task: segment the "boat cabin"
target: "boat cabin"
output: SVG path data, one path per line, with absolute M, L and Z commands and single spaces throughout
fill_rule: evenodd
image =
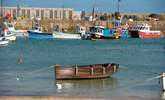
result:
M 141 24 L 143 25 L 139 25 L 133 26 L 131 30 L 136 31 L 142 30 L 146 31 L 150 31 L 151 26 L 150 26 L 147 24 Z
M 15 30 L 14 27 L 15 23 L 1 22 L 0 23 L 0 35 L 3 36 L 8 36 L 14 33 L 11 33 Z
M 105 28 L 102 26 L 93 26 L 95 27 L 90 27 L 90 32 L 91 34 L 95 34 L 103 36 L 104 34 Z

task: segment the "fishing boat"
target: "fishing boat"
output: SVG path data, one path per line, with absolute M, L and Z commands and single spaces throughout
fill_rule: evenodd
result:
M 16 22 L 14 21 L 13 21 L 9 23 L 8 21 L 7 26 L 10 32 L 12 32 L 12 34 L 13 34 L 17 37 L 27 37 L 27 30 L 23 30 L 15 29 Z
M 153 30 L 151 32 L 150 28 L 152 27 L 147 24 L 142 24 L 140 25 L 136 25 L 130 28 L 129 32 L 131 36 L 131 37 L 136 38 L 160 38 L 164 37 L 164 35 L 161 31 L 157 31 Z
M 129 27 L 128 22 L 123 21 L 123 23 L 120 19 L 120 21 L 115 20 L 117 21 L 113 21 L 112 23 L 113 27 L 111 30 L 114 34 L 118 34 L 118 36 L 122 38 L 126 38 L 130 37 L 128 30 Z
M 4 37 L 6 39 L 10 41 L 15 41 L 16 39 L 16 35 L 13 31 L 13 28 L 14 22 L 9 22 L 3 21 L 1 22 L 0 23 L 0 35 Z
M 16 35 L 16 37 L 27 37 L 28 36 L 27 31 L 28 30 L 15 30 L 14 32 Z
M 29 39 L 30 38 L 53 38 L 53 37 L 52 33 L 44 32 L 42 31 L 42 27 L 36 27 L 32 30 L 27 31 Z
M 64 79 L 90 79 L 99 78 L 103 78 L 111 76 L 111 74 L 117 71 L 119 66 L 118 64 L 110 63 L 106 63 L 104 64 L 98 64 L 88 65 L 72 66 L 71 66 L 55 65 L 55 76 L 57 80 Z
M 112 29 L 106 28 L 102 26 L 93 26 L 95 27 L 90 27 L 90 32 L 89 33 L 91 36 L 92 41 L 94 39 L 117 39 L 121 38 L 117 32 L 116 34 L 114 29 Z
M 65 29 L 61 29 L 59 25 L 55 25 L 57 26 L 54 26 L 53 34 L 53 38 L 58 39 L 81 39 L 81 35 L 76 33 L 75 34 L 71 33 L 67 33 Z
M 67 33 L 54 31 L 53 34 L 53 38 L 60 39 L 81 39 L 81 38 L 80 34 L 77 34 Z

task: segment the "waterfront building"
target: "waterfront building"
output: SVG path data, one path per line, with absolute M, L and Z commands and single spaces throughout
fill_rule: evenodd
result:
M 22 7 L 18 6 L 16 7 L 5 7 L 1 8 L 3 9 L 3 15 L 10 14 L 12 18 L 13 17 L 25 17 L 29 18 L 34 17 L 40 17 L 42 19 L 55 19 L 59 20 L 64 19 L 72 19 L 73 17 L 74 9 L 70 8 L 44 8 L 28 7 Z

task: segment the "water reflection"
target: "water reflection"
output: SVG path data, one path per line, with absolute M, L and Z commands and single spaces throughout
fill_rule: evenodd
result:
M 163 91 L 162 94 L 162 100 L 165 100 L 165 91 Z
M 113 78 L 104 78 L 102 79 L 95 79 L 79 80 L 56 80 L 55 83 L 56 89 L 61 90 L 65 89 L 66 90 L 86 89 L 111 89 L 109 88 L 113 89 L 116 88 L 117 84 L 117 80 Z M 58 88 L 59 84 L 61 88 Z

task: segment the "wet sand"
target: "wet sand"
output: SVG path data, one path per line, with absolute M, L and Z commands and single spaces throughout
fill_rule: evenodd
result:
M 104 99 L 102 98 L 75 98 L 61 97 L 47 96 L 2 96 L 1 95 L 0 100 L 158 100 L 158 98 L 153 98 L 145 97 L 131 96 L 121 96 L 109 98 Z

